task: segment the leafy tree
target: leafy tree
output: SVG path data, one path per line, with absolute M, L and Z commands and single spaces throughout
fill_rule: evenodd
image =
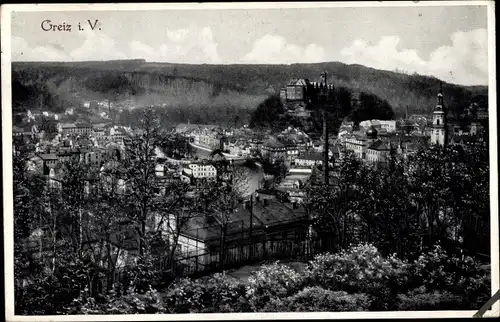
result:
M 226 260 L 227 236 L 230 223 L 233 221 L 232 216 L 234 212 L 239 206 L 240 202 L 243 198 L 245 190 L 245 182 L 249 179 L 239 175 L 241 172 L 230 171 L 227 175 L 222 174 L 222 177 L 227 179 L 215 185 L 208 182 L 202 183 L 197 187 L 200 205 L 204 207 L 203 212 L 207 217 L 209 216 L 214 219 L 214 223 L 220 230 L 220 249 L 221 267 L 223 270 Z
M 453 223 L 456 230 L 453 235 L 457 238 L 457 233 L 462 237 L 465 248 L 476 252 L 480 252 L 489 253 L 489 218 L 490 214 L 489 173 L 489 155 L 486 148 L 472 146 L 464 149 L 457 147 L 450 147 L 447 151 L 451 163 L 450 172 L 450 196 L 448 207 L 449 214 L 453 219 Z
M 64 213 L 67 230 L 66 238 L 70 239 L 75 253 L 81 252 L 83 244 L 83 217 L 87 207 L 89 200 L 85 190 L 88 184 L 89 174 L 91 170 L 90 165 L 76 160 L 70 160 L 63 165 L 63 173 L 60 179 L 57 179 L 61 187 L 60 195 L 61 199 L 61 204 L 59 211 Z
M 57 121 L 56 121 L 53 119 L 48 119 L 44 117 L 42 117 L 40 125 L 40 131 L 44 131 L 47 135 L 53 135 L 57 134 L 58 130 L 57 129 Z
M 84 243 L 83 248 L 85 252 L 90 253 L 96 262 L 102 262 L 100 266 L 105 273 L 105 282 L 106 289 L 111 290 L 117 281 L 115 279 L 115 274 L 119 269 L 123 269 L 120 259 L 124 257 L 124 249 L 128 241 L 127 232 L 131 227 L 130 222 L 123 214 L 123 204 L 122 195 L 113 189 L 108 189 L 109 181 L 99 176 L 95 176 L 89 183 L 87 191 L 87 213 L 85 217 L 82 221 L 83 226 L 82 237 Z M 110 185 L 117 186 L 116 178 L 113 183 Z
M 163 202 L 168 212 L 161 212 L 158 223 L 152 233 L 161 234 L 167 234 L 169 250 L 166 259 L 167 266 L 171 271 L 172 276 L 179 243 L 181 234 L 195 218 L 200 217 L 203 210 L 200 199 L 197 195 L 191 196 L 187 193 L 191 192 L 191 187 L 187 184 L 179 182 L 175 182 L 168 184 L 165 188 L 166 192 Z
M 260 103 L 252 114 L 250 122 L 250 128 L 273 128 L 277 123 L 277 122 L 282 116 L 286 112 L 279 96 L 274 95 L 269 97 L 261 103 Z
M 127 141 L 125 148 L 125 157 L 120 168 L 114 173 L 124 180 L 124 184 L 127 188 L 125 201 L 127 206 L 130 210 L 130 215 L 135 224 L 135 229 L 138 235 L 139 249 L 139 254 L 143 254 L 146 241 L 146 230 L 148 221 L 158 211 L 162 208 L 162 201 L 159 195 L 161 188 L 160 182 L 156 176 L 156 167 L 155 150 L 163 144 L 164 138 L 161 133 L 157 117 L 152 109 L 146 109 L 141 120 L 141 126 L 139 130 L 135 131 Z
M 385 254 L 396 252 L 403 258 L 419 251 L 414 247 L 418 241 L 416 231 L 416 225 L 418 221 L 418 215 L 415 209 L 408 200 L 409 193 L 408 178 L 405 170 L 406 162 L 393 154 L 389 159 L 387 164 L 383 164 L 372 167 L 364 167 L 361 172 L 357 199 L 353 202 L 353 206 L 365 223 L 367 230 L 367 241 L 375 244 Z
M 394 118 L 394 113 L 391 107 L 387 101 L 380 99 L 374 95 L 362 92 L 359 99 L 359 103 L 352 111 L 350 116 L 354 123 L 358 124 L 363 121 L 372 119 L 389 120 Z
M 327 187 L 323 183 L 315 185 L 311 184 L 306 188 L 308 196 L 306 206 L 311 212 L 314 219 L 316 231 L 320 234 L 330 235 L 337 240 L 332 244 L 341 247 L 348 245 L 351 238 L 349 230 L 353 227 L 352 223 L 354 222 L 352 203 L 355 199 L 359 172 L 362 166 L 361 162 L 354 157 L 351 153 L 347 153 L 340 163 L 337 169 L 338 177 L 332 185 Z

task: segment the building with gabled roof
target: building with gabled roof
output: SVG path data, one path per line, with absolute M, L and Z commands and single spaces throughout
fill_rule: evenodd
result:
M 385 162 L 390 155 L 391 151 L 394 149 L 390 141 L 384 140 L 379 139 L 368 146 L 366 150 L 365 160 L 369 162 Z
M 243 241 L 248 242 L 250 230 L 252 234 L 251 238 L 258 240 L 266 235 L 270 237 L 274 234 L 279 234 L 284 230 L 294 227 L 301 229 L 307 229 L 307 225 L 302 224 L 309 219 L 304 208 L 290 203 L 282 202 L 274 198 L 263 198 L 257 197 L 251 201 L 244 201 L 237 206 L 227 222 L 228 226 L 226 238 L 227 245 L 239 244 Z M 185 235 L 198 240 L 210 249 L 216 251 L 220 244 L 221 221 L 216 216 L 208 216 L 211 218 L 193 218 L 181 232 Z

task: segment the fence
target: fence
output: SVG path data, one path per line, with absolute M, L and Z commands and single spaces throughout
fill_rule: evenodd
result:
M 204 253 L 185 256 L 176 258 L 174 262 L 169 262 L 158 263 L 156 268 L 160 270 L 171 269 L 177 277 L 196 277 L 253 264 L 268 260 L 280 260 L 284 259 L 302 261 L 307 261 L 313 258 L 315 254 L 333 250 L 335 246 L 335 238 L 312 238 L 307 235 L 301 234 L 293 234 L 298 238 L 279 238 L 280 235 L 268 236 L 261 240 L 255 240 L 250 243 L 231 244 L 221 249 L 204 250 Z

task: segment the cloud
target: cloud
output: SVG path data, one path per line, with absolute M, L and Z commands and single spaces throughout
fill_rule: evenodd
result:
M 129 58 L 127 54 L 118 49 L 113 39 L 102 32 L 96 32 L 86 29 L 83 33 L 84 37 L 84 41 L 82 45 L 70 52 L 71 61 L 98 60 L 108 60 L 125 59 Z
M 414 49 L 399 49 L 400 38 L 396 36 L 383 36 L 378 43 L 373 45 L 361 39 L 357 39 L 348 47 L 342 49 L 343 62 L 360 64 L 379 69 L 393 70 L 398 69 L 413 73 L 425 75 L 432 75 L 449 82 L 466 85 L 488 84 L 487 29 L 477 29 L 472 31 L 465 32 L 459 31 L 451 34 L 452 45 L 439 47 L 430 54 L 428 60 L 422 59 Z
M 206 27 L 200 29 L 192 27 L 187 29 L 182 29 L 171 31 L 167 29 L 167 39 L 163 44 L 156 48 L 150 46 L 137 41 L 132 41 L 128 44 L 128 48 L 127 52 L 132 56 L 138 58 L 143 58 L 149 61 L 181 63 L 219 63 L 220 59 L 217 48 L 217 44 L 214 39 L 211 29 Z
M 157 62 L 188 63 L 220 63 L 217 46 L 211 29 L 207 27 L 202 28 L 190 27 L 185 29 L 173 30 L 167 30 L 165 39 L 162 44 L 153 47 L 136 40 L 123 44 L 118 44 L 110 37 L 104 33 L 87 30 L 82 33 L 83 39 L 82 45 L 70 51 L 65 51 L 63 47 L 59 45 L 38 46 L 32 47 L 21 37 L 12 37 L 12 60 L 17 61 L 75 61 L 98 60 L 135 59 L 144 59 Z
M 242 62 L 277 64 L 302 63 L 311 63 L 324 61 L 325 49 L 315 44 L 311 44 L 304 48 L 294 44 L 289 44 L 284 37 L 276 35 L 271 35 L 267 34 L 254 42 L 251 52 L 246 55 L 242 58 Z
M 54 44 L 50 44 L 46 46 L 39 46 L 31 47 L 23 38 L 14 36 L 11 40 L 11 59 L 15 61 L 64 61 L 68 60 L 68 56 L 61 47 Z

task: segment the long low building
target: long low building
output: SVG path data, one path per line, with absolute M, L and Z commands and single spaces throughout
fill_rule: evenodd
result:
M 324 160 L 324 156 L 323 153 L 319 152 L 312 152 L 308 153 L 305 153 L 300 155 L 295 158 L 294 163 L 296 166 L 303 167 L 311 167 L 318 165 L 322 165 Z

